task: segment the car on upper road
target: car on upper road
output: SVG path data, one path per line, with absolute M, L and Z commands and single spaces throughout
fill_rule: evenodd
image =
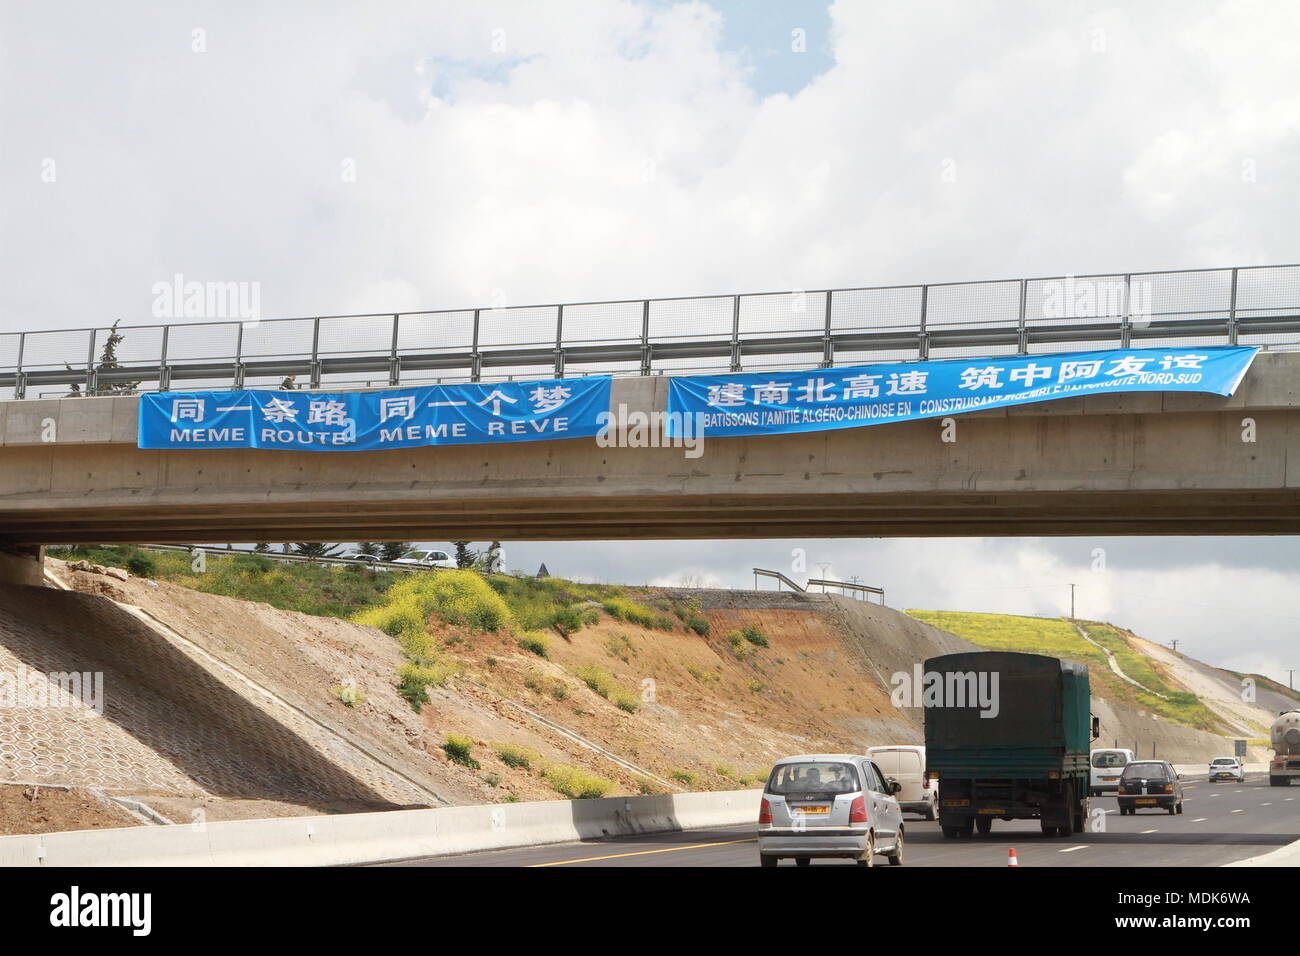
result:
M 1222 757 L 1211 760 L 1208 769 L 1208 782 L 1213 783 L 1222 780 L 1231 780 L 1240 783 L 1244 783 L 1244 767 L 1236 757 Z
M 902 787 L 896 797 L 903 812 L 913 812 L 922 815 L 925 820 L 932 821 L 937 818 L 937 788 L 925 773 L 925 747 L 921 745 L 889 745 L 868 748 L 866 755 L 877 764 L 887 780 L 897 780 Z
M 1178 773 L 1169 762 L 1158 760 L 1141 760 L 1131 762 L 1125 767 L 1120 777 L 1117 798 L 1121 815 L 1134 815 L 1138 809 L 1165 809 L 1169 814 L 1182 813 L 1184 794 Z
M 808 866 L 813 858 L 850 858 L 862 866 L 874 866 L 877 854 L 886 856 L 892 866 L 903 864 L 904 832 L 901 809 L 895 795 L 902 789 L 898 781 L 887 780 L 877 764 L 867 756 L 848 754 L 810 754 L 783 758 L 774 765 L 762 794 L 758 824 L 758 844 L 761 866 L 775 867 L 781 858 L 794 858 L 798 866 Z
M 1136 758 L 1132 750 L 1113 748 L 1100 748 L 1090 751 L 1090 795 L 1096 796 L 1108 791 L 1117 791 L 1120 777 L 1125 766 Z
M 414 565 L 425 567 L 448 568 L 456 568 L 456 563 L 445 551 L 434 549 L 415 549 L 408 552 L 393 562 L 397 564 Z
M 339 560 L 344 560 L 361 561 L 369 563 L 378 563 L 380 560 L 378 556 L 354 550 L 348 550 L 336 556 Z

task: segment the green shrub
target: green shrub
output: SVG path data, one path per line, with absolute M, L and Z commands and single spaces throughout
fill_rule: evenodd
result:
M 530 770 L 533 763 L 538 760 L 538 755 L 530 749 L 506 743 L 494 743 L 493 748 L 498 758 L 507 766 L 513 769 Z
M 610 616 L 648 629 L 671 630 L 673 626 L 672 619 L 656 613 L 650 608 L 622 596 L 613 596 L 602 601 L 602 607 Z
M 523 649 L 543 658 L 549 658 L 549 639 L 546 635 L 539 632 L 527 632 L 518 639 L 518 645 Z
M 557 792 L 570 799 L 591 799 L 603 797 L 610 793 L 616 786 L 614 782 L 594 775 L 578 768 L 562 765 L 551 765 L 546 768 L 543 775 L 550 786 Z
M 442 748 L 452 762 L 462 765 L 470 769 L 480 769 L 480 764 L 470 755 L 474 742 L 471 738 L 453 734 L 447 734 Z
M 641 701 L 638 695 L 637 695 L 620 687 L 611 692 L 611 699 L 618 708 L 629 713 L 636 713 L 639 709 Z
M 423 666 L 407 660 L 398 665 L 398 683 L 397 688 L 399 695 L 408 701 L 416 713 L 420 712 L 423 704 L 428 703 L 427 686 L 441 686 L 452 672 L 452 668 L 444 664 L 436 664 Z
M 696 779 L 695 774 L 686 770 L 676 769 L 669 772 L 669 776 L 673 779 L 686 786 L 690 786 L 694 785 Z
M 700 636 L 705 637 L 709 636 L 711 628 L 709 622 L 701 616 L 697 615 L 691 615 L 686 622 L 686 627 Z
M 497 631 L 508 627 L 513 623 L 509 608 L 499 594 L 476 572 L 447 570 L 411 573 L 390 588 L 383 604 L 355 615 L 353 619 L 360 623 L 372 625 L 394 636 L 413 628 L 423 628 L 432 614 L 449 623 L 464 626 L 476 631 Z
M 643 795 L 656 795 L 665 793 L 666 791 L 664 787 L 656 781 L 645 776 L 637 775 L 634 779 L 638 787 L 639 793 Z
M 630 657 L 636 654 L 635 650 L 627 636 L 620 634 L 607 639 L 605 646 L 609 654 L 626 662 L 630 661 Z
M 571 606 L 564 606 L 556 609 L 551 618 L 549 624 L 560 636 L 566 639 L 583 628 L 584 622 L 582 613 L 578 608 Z
M 359 703 L 363 703 L 365 698 L 357 687 L 354 682 L 341 683 L 334 684 L 331 689 L 333 694 L 346 706 L 350 708 Z
M 748 626 L 741 632 L 745 640 L 754 645 L 761 647 L 769 647 L 770 643 L 767 637 L 756 627 Z
M 716 683 L 720 680 L 720 676 L 716 672 L 704 671 L 692 666 L 688 665 L 687 670 L 690 675 L 698 681 L 706 685 Z
M 573 673 L 591 689 L 602 697 L 609 699 L 613 691 L 619 687 L 616 680 L 609 674 L 601 668 L 591 665 L 585 665 L 573 669 Z
M 143 554 L 136 554 L 126 560 L 126 568 L 132 575 L 151 579 L 156 573 L 156 563 L 153 558 Z

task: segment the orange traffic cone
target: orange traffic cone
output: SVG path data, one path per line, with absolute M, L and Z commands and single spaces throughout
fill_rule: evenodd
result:
M 1009 849 L 1008 867 L 1018 867 L 1019 865 L 1016 852 L 1014 848 Z

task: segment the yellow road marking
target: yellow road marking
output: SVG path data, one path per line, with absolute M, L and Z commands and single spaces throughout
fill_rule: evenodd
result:
M 638 851 L 577 859 L 556 861 L 529 865 L 525 868 L 536 868 L 554 866 L 576 863 L 590 862 L 684 850 L 730 845 L 751 842 L 756 842 L 757 837 L 747 839 L 662 848 L 652 850 Z

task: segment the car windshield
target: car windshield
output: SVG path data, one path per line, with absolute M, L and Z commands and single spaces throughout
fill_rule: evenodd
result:
M 777 765 L 773 770 L 767 786 L 767 792 L 779 795 L 793 796 L 800 795 L 845 793 L 854 792 L 861 789 L 858 774 L 854 765 L 844 762 L 816 761 L 788 763 Z
M 1212 762 L 1216 765 L 1235 765 L 1236 761 L 1234 758 L 1217 758 Z
M 1117 751 L 1099 751 L 1093 755 L 1092 764 L 1093 768 L 1112 768 L 1123 767 L 1127 762 L 1125 754 Z
M 1137 778 L 1154 779 L 1168 779 L 1168 774 L 1164 765 L 1157 763 L 1130 763 L 1125 769 L 1122 776 L 1126 780 Z

